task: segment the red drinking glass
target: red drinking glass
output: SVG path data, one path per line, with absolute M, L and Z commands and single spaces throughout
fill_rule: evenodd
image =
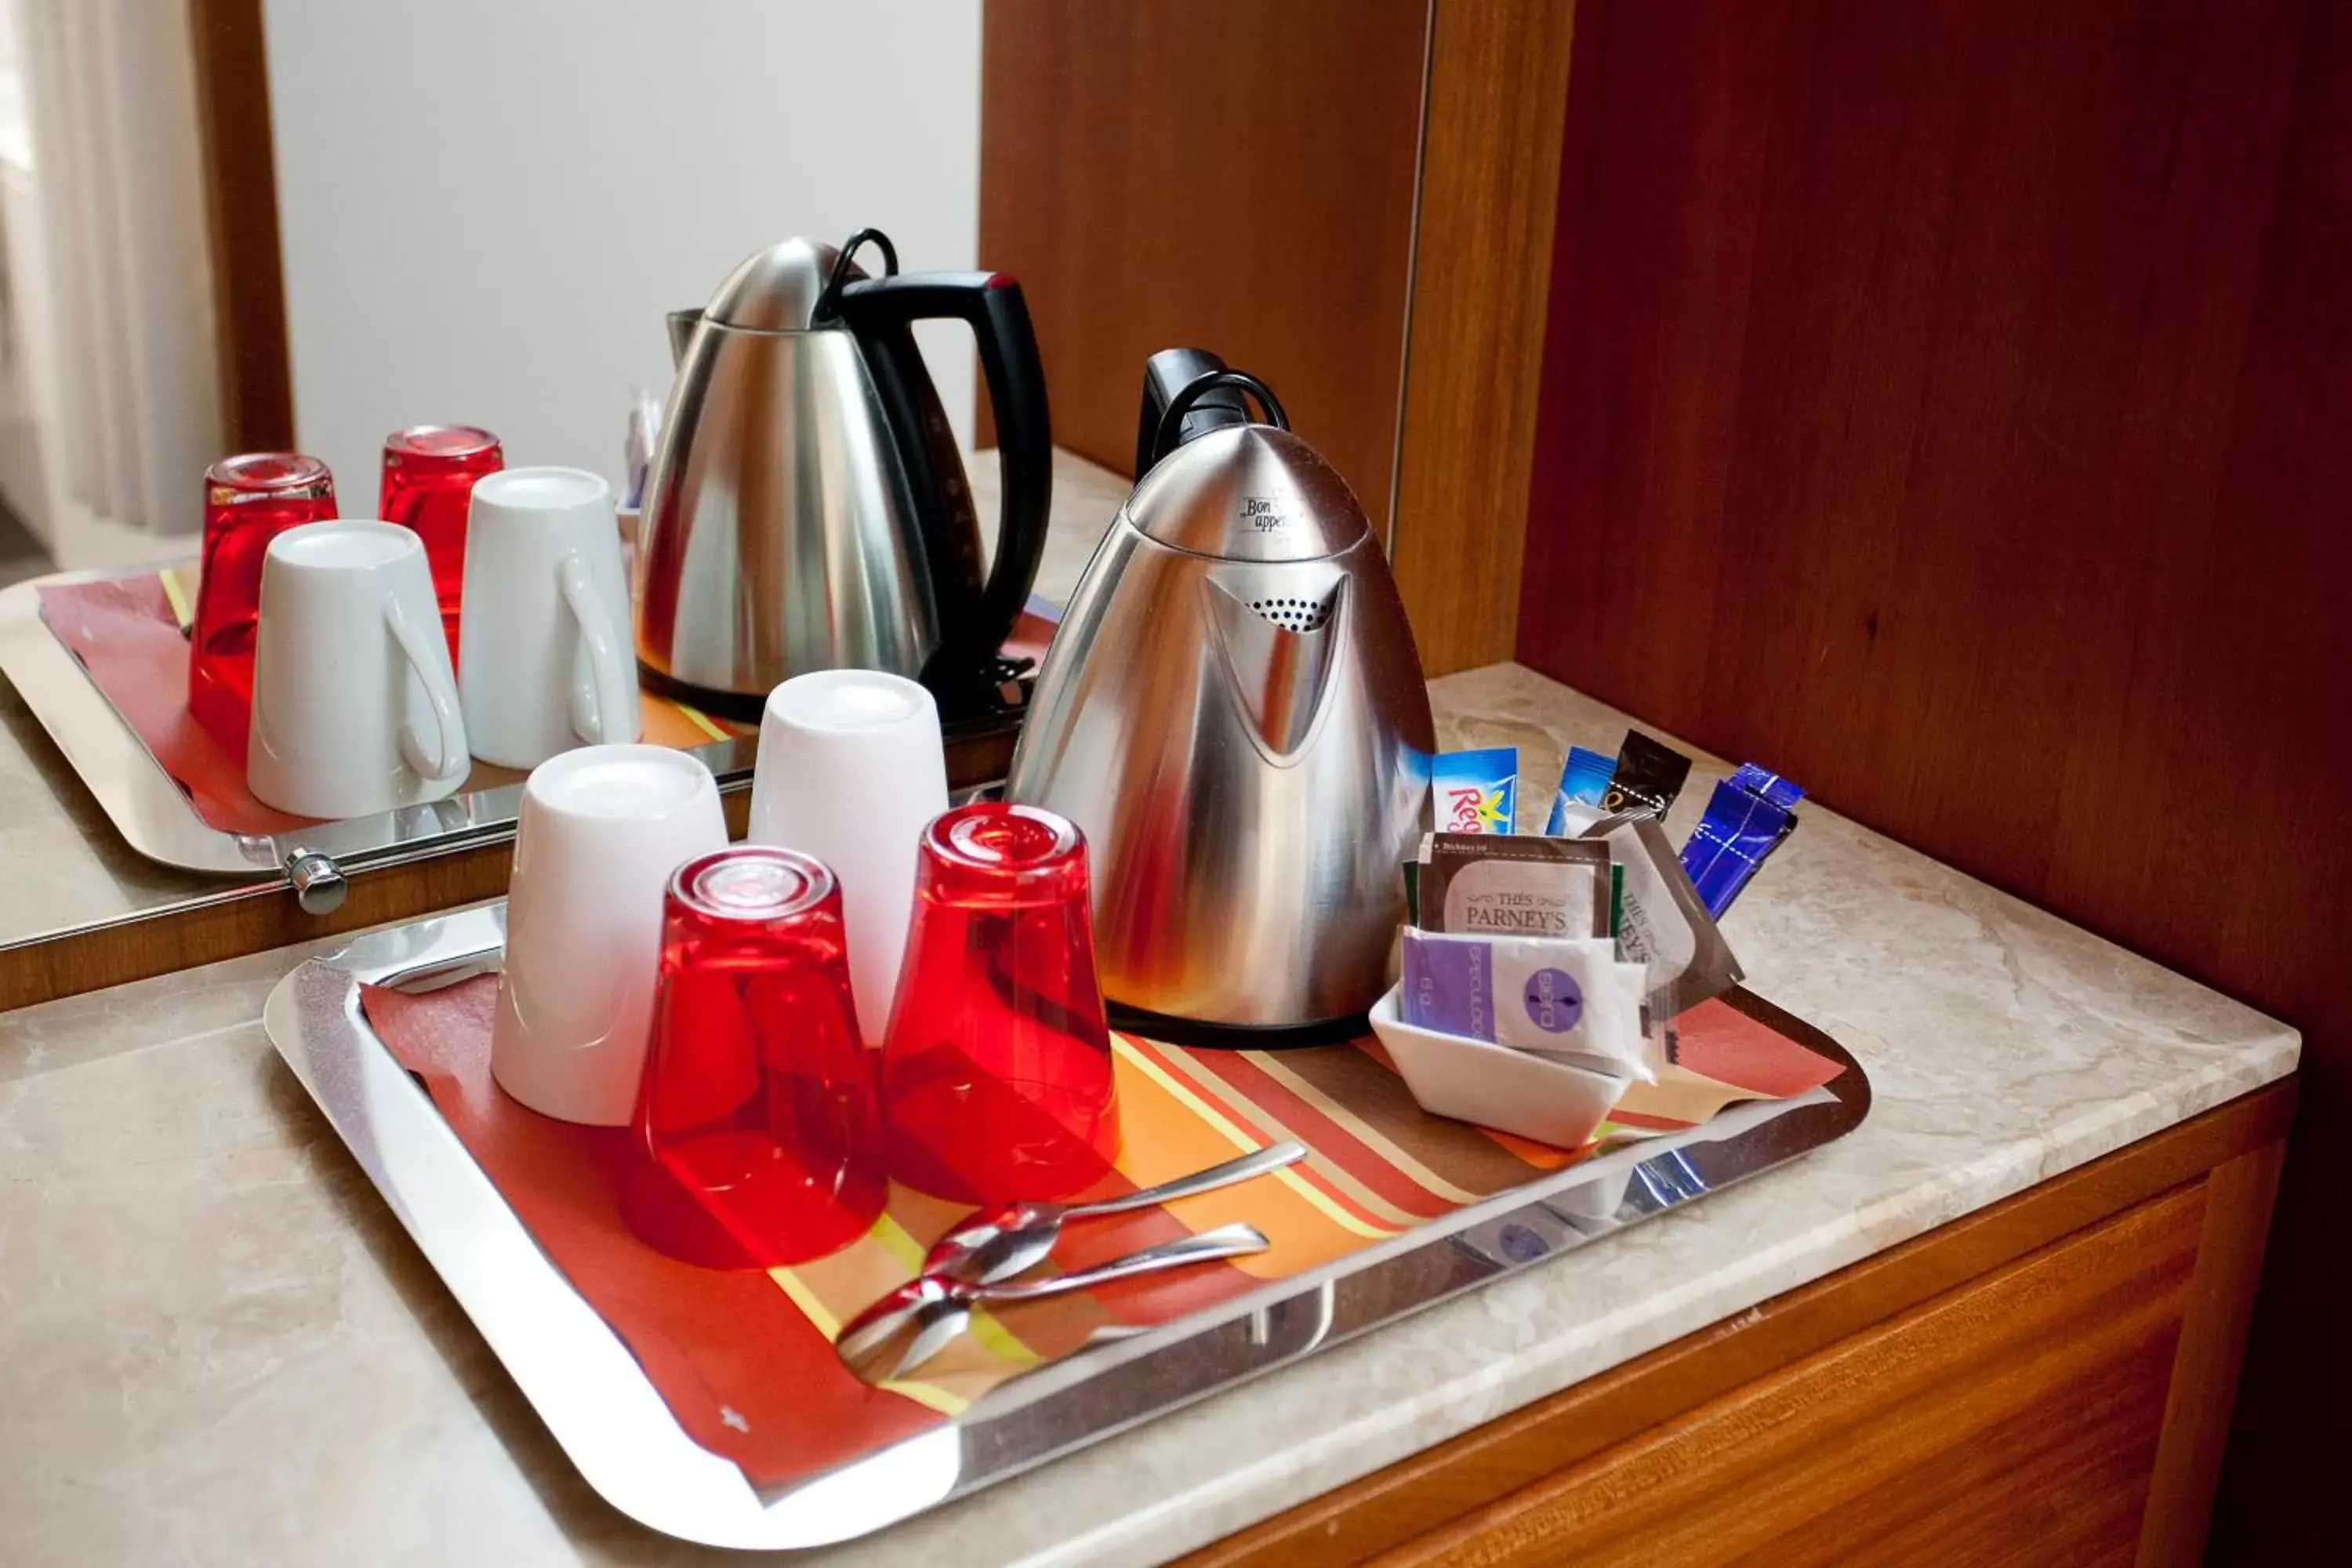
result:
M 829 1253 L 866 1233 L 881 1211 L 887 1193 L 886 1144 L 876 1094 L 876 1053 L 865 1046 L 855 1017 L 839 890 L 831 871 L 816 859 L 789 849 L 742 845 L 690 859 L 673 875 L 666 893 L 664 936 L 654 1022 L 635 1114 L 636 1133 L 655 1160 L 757 1265 L 800 1263 Z
M 425 425 L 402 430 L 387 437 L 383 451 L 379 518 L 414 530 L 423 540 L 454 665 L 457 646 L 467 516 L 471 489 L 478 479 L 503 468 L 503 450 L 497 436 L 473 426 Z
M 914 913 L 885 1048 L 884 1102 L 890 1131 L 892 1174 L 913 1187 L 973 1204 L 1064 1197 L 1095 1184 L 1108 1173 L 1120 1147 L 1110 1041 L 1094 963 L 1085 839 L 1074 823 L 1039 807 L 978 802 L 939 816 L 925 830 L 919 856 Z
M 261 578 L 268 547 L 275 536 L 297 525 L 335 518 L 337 510 L 331 474 L 319 458 L 290 453 L 257 453 L 226 458 L 211 466 L 205 477 L 205 518 L 199 582 L 192 626 L 187 703 L 191 714 L 238 759 L 245 755 L 247 741 Z

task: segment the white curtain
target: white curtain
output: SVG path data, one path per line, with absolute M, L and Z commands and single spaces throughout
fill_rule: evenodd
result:
M 200 524 L 200 475 L 220 453 L 219 385 L 203 174 L 186 0 L 14 0 L 51 294 L 47 320 L 23 325 L 48 335 L 55 428 L 43 433 L 59 527 L 183 534 Z M 61 558 L 76 553 L 63 536 L 52 542 Z

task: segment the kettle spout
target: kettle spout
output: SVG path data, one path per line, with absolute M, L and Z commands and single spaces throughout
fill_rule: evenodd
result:
M 669 312 L 666 317 L 670 346 L 672 351 L 674 370 L 680 367 L 695 330 L 701 321 L 703 312 L 699 309 Z

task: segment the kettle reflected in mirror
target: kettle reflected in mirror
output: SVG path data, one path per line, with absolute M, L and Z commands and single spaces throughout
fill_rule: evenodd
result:
M 667 319 L 677 374 L 647 481 L 636 558 L 637 658 L 650 683 L 716 710 L 754 717 L 770 689 L 793 675 L 843 667 L 881 669 L 923 680 L 951 718 L 993 704 L 997 651 L 1026 601 L 1044 544 L 1051 498 L 1052 439 L 1042 364 L 1022 291 L 1008 275 L 983 272 L 901 273 L 887 237 L 866 229 L 843 247 L 790 239 L 744 259 L 699 311 L 674 312 Z M 995 561 L 985 563 L 968 479 L 940 399 L 913 340 L 913 322 L 959 319 L 972 328 L 999 436 L 1003 506 Z M 883 274 L 870 277 L 854 258 L 869 245 L 882 258 Z

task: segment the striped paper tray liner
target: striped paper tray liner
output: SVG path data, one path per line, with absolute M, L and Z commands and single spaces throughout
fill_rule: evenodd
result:
M 1238 1219 L 1255 1225 L 1274 1244 L 1265 1253 L 975 1315 L 975 1331 L 902 1383 L 870 1388 L 840 1367 L 830 1348 L 840 1323 L 915 1272 L 926 1247 L 966 1210 L 896 1185 L 881 1219 L 849 1247 L 809 1265 L 764 1270 L 699 1266 L 656 1250 L 632 1226 L 652 1214 L 675 1247 L 677 1197 L 634 1151 L 627 1130 L 574 1127 L 527 1110 L 495 1088 L 488 1068 L 495 976 L 421 994 L 369 986 L 362 993 L 367 1021 L 394 1058 L 423 1082 L 436 1106 L 544 1252 L 627 1345 L 685 1430 L 763 1489 L 787 1485 L 949 1420 L 1009 1378 L 1080 1349 L 1100 1331 L 1157 1324 L 1323 1264 L 1632 1139 L 1685 1131 L 1737 1101 L 1804 1097 L 1838 1076 L 1843 1066 L 1722 1000 L 1683 1015 L 1679 1061 L 1656 1086 L 1636 1085 L 1587 1149 L 1563 1151 L 1422 1112 L 1373 1040 L 1283 1052 L 1195 1050 L 1128 1035 L 1113 1039 L 1125 1149 L 1103 1192 L 1133 1190 L 1289 1137 L 1310 1149 L 1302 1163 L 1234 1188 L 1068 1229 L 1049 1267 L 1071 1268 Z

